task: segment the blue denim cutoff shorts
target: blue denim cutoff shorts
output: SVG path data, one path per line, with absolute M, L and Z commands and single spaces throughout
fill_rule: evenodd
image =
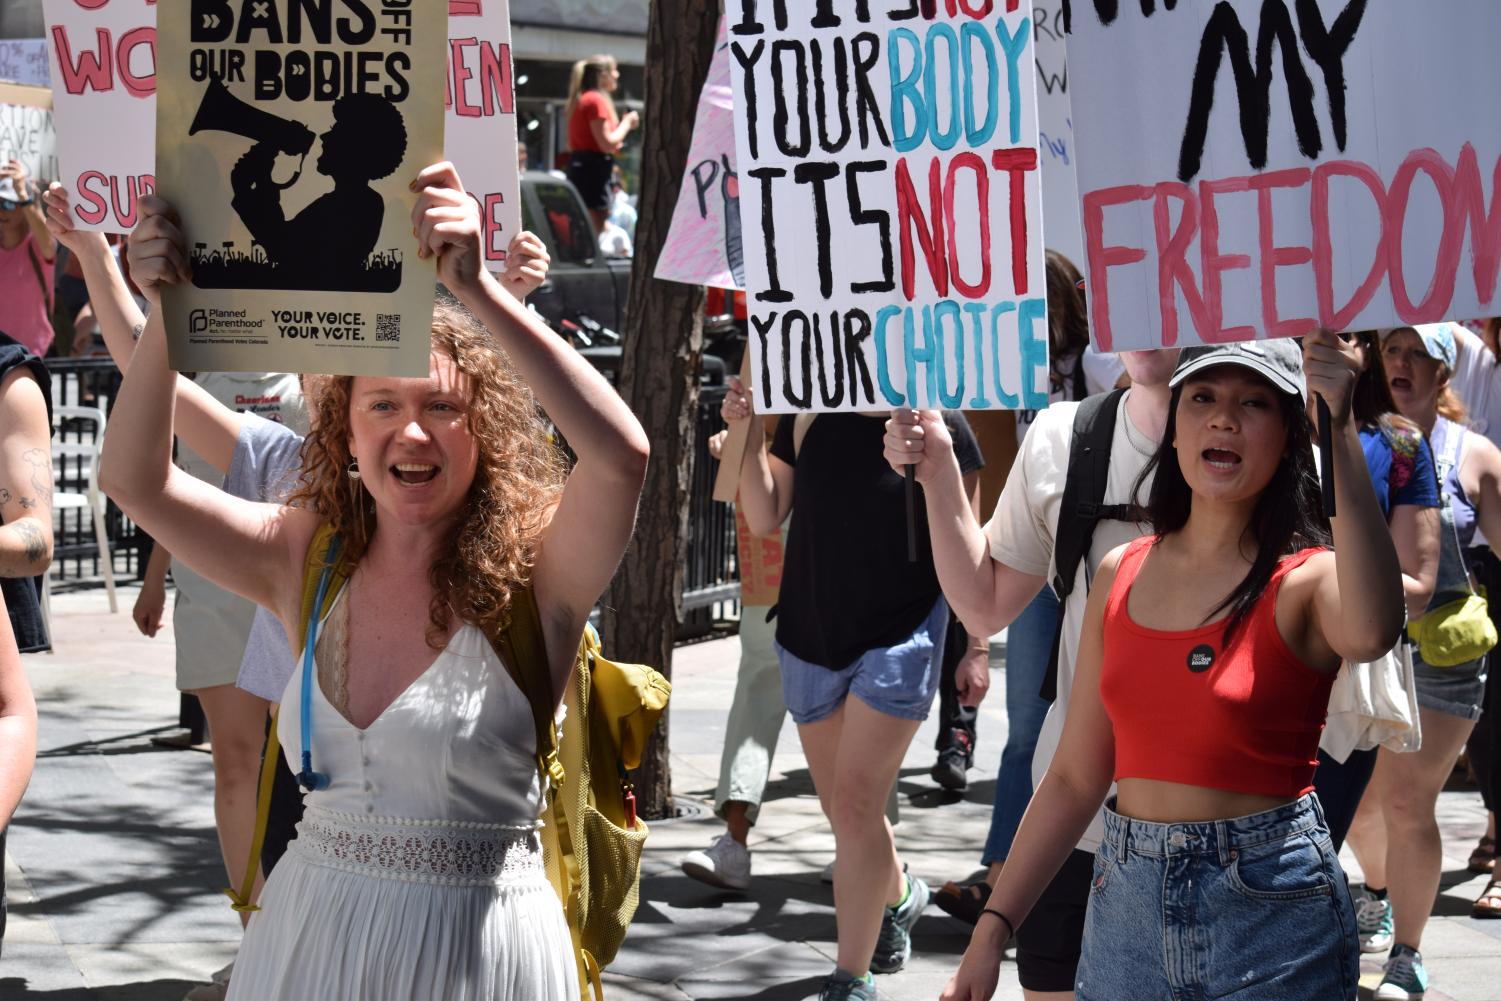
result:
M 833 714 L 851 693 L 880 713 L 905 719 L 923 721 L 927 716 L 939 683 L 949 612 L 945 599 L 939 598 L 926 620 L 910 636 L 893 646 L 870 649 L 850 665 L 838 671 L 802 660 L 777 643 L 776 650 L 780 663 L 785 705 L 797 724 L 815 723 Z
M 1215 1001 L 1355 1001 L 1359 956 L 1352 902 L 1316 797 L 1309 793 L 1295 802 L 1266 812 L 1224 821 L 1167 824 L 1142 822 L 1119 816 L 1107 803 L 1104 837 L 1096 857 L 1076 988 L 1077 1001 Z

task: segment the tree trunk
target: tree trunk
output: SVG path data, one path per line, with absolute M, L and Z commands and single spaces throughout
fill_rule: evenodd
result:
M 687 546 L 687 511 L 692 482 L 702 335 L 703 288 L 654 279 L 653 274 L 673 215 L 689 151 L 698 97 L 711 61 L 720 4 L 711 0 L 652 0 L 648 30 L 638 220 L 618 390 L 649 434 L 652 452 L 634 540 L 613 583 L 602 617 L 612 657 L 655 666 L 670 678 L 674 640 L 681 613 L 681 597 Z M 672 811 L 667 719 L 664 715 L 635 778 L 639 812 L 647 819 L 667 817 Z

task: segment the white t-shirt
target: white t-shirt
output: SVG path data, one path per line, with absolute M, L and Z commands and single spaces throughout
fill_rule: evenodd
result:
M 1038 414 L 985 531 L 993 558 L 1023 573 L 1053 578 L 1053 553 L 1064 488 L 1077 403 L 1063 403 Z M 1081 561 L 1071 593 L 1065 605 L 1058 667 L 1057 696 L 1042 725 L 1032 765 L 1034 788 L 1041 782 L 1058 747 L 1069 702 L 1090 581 L 1105 554 L 1145 533 L 1147 526 L 1102 519 L 1095 529 L 1087 560 Z M 1109 470 L 1103 504 L 1129 503 L 1131 490 L 1156 449 L 1156 444 L 1131 423 L 1126 407 L 1128 393 L 1122 397 L 1112 440 Z M 1096 816 L 1077 848 L 1094 853 L 1103 835 L 1102 814 Z M 1151 481 L 1146 482 L 1139 500 L 1144 505 Z
M 1086 396 L 1113 390 L 1125 373 L 1124 364 L 1119 354 L 1097 352 L 1092 345 L 1087 345 L 1082 354 L 1071 359 L 1061 359 L 1058 366 L 1063 376 L 1061 385 L 1050 385 L 1049 398 L 1051 406 L 1072 400 L 1073 375 L 1076 367 L 1082 364 L 1085 384 Z M 1022 443 L 1028 430 L 1040 411 L 1032 410 L 1017 410 L 1015 414 L 1017 442 Z

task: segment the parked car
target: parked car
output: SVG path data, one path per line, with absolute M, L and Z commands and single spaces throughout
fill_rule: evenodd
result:
M 523 227 L 540 236 L 552 258 L 549 279 L 527 299 L 556 330 L 566 321 L 577 323 L 584 318 L 616 332 L 623 331 L 631 264 L 630 259 L 610 258 L 600 252 L 593 226 L 579 194 L 569 180 L 544 171 L 525 171 L 520 181 Z

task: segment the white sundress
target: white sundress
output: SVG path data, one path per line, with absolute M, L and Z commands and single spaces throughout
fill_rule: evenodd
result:
M 530 705 L 479 628 L 465 624 L 431 665 L 364 731 L 353 726 L 326 700 L 315 678 L 312 687 L 312 764 L 330 777 L 329 787 L 304 795 L 306 809 L 295 839 L 266 882 L 236 961 L 228 996 L 235 1001 L 570 1001 L 579 997 L 571 940 L 560 902 L 545 876 L 536 828 L 542 797 L 534 756 L 535 736 Z M 300 762 L 301 665 L 286 688 L 279 719 L 280 741 L 289 761 Z

